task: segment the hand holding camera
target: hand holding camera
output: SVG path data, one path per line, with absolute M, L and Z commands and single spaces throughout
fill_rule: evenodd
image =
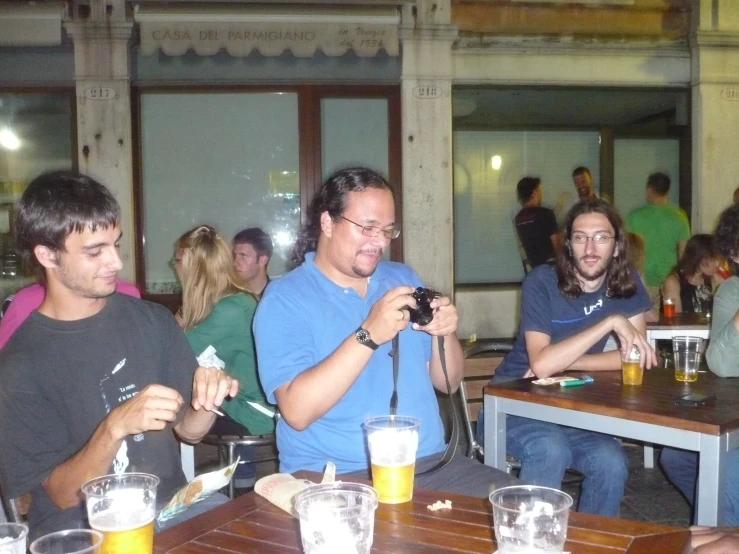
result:
M 458 320 L 458 316 L 456 308 L 451 302 L 450 298 L 443 296 L 439 292 L 428 289 L 418 288 L 415 290 L 413 295 L 417 302 L 417 306 L 416 310 L 419 314 L 417 322 L 412 316 L 413 329 L 422 330 L 433 336 L 443 336 L 450 335 L 456 332 Z

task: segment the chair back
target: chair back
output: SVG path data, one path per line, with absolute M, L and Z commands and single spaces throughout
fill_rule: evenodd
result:
M 459 388 L 459 392 L 464 418 L 464 426 L 468 441 L 467 457 L 474 458 L 483 454 L 483 448 L 476 440 L 472 427 L 472 423 L 477 421 L 477 415 L 483 401 L 483 390 L 494 374 L 497 367 L 502 361 L 504 355 L 512 350 L 512 344 L 505 342 L 478 342 L 464 349 L 465 362 L 463 378 Z

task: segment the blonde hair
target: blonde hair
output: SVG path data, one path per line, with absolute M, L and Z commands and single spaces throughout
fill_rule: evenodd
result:
M 184 330 L 188 330 L 206 319 L 216 303 L 225 297 L 238 292 L 250 293 L 239 284 L 234 268 L 231 248 L 218 234 L 213 227 L 201 225 L 183 234 L 175 243 L 175 253 L 181 253 L 180 276 L 182 287 L 182 325 Z

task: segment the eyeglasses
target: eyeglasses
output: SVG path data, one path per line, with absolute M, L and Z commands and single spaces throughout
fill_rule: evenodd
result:
M 376 237 L 380 235 L 380 233 L 384 234 L 385 238 L 390 239 L 395 239 L 399 237 L 400 233 L 400 229 L 383 229 L 378 227 L 370 226 L 364 226 L 349 219 L 343 216 L 338 216 L 343 219 L 361 228 L 362 230 L 362 234 L 371 237 Z
M 605 244 L 616 238 L 615 236 L 604 233 L 597 233 L 593 236 L 589 236 L 583 233 L 574 233 L 571 237 L 572 242 L 576 244 L 585 244 L 588 240 L 592 240 L 596 244 Z

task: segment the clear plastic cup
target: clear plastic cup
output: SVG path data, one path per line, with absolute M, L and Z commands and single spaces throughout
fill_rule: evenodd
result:
M 702 357 L 702 349 L 703 339 L 697 337 L 679 336 L 673 338 L 673 357 L 675 372 L 675 379 L 680 382 L 696 382 L 698 377 L 698 372 Z
M 412 499 L 416 456 L 418 445 L 418 428 L 421 422 L 416 418 L 404 416 L 380 416 L 367 419 L 363 424 L 367 433 L 374 488 L 377 492 L 379 502 L 393 504 L 408 502 Z
M 373 542 L 374 516 L 377 505 L 377 492 L 371 487 L 361 484 L 336 482 L 332 484 L 311 485 L 296 495 L 295 508 L 300 520 L 301 539 L 305 554 L 369 554 Z
M 498 489 L 489 495 L 493 508 L 494 526 L 498 554 L 510 554 L 559 553 L 563 552 L 567 534 L 568 515 L 573 502 L 569 495 L 556 489 L 534 486 L 514 486 Z
M 640 353 L 637 347 L 633 346 L 628 353 L 622 353 L 621 358 L 622 374 L 623 385 L 641 385 L 643 380 L 643 369 L 640 364 Z
M 31 554 L 101 554 L 101 547 L 103 539 L 103 534 L 95 530 L 79 529 L 61 531 L 45 535 L 34 541 L 30 547 Z
M 156 476 L 143 473 L 125 473 L 116 475 L 106 475 L 87 482 L 81 488 L 86 497 L 86 503 L 89 523 L 92 528 L 103 533 L 104 538 L 100 554 L 153 554 L 154 519 L 156 514 L 156 490 L 159 480 Z
M 26 554 L 26 550 L 28 530 L 27 525 L 16 523 L 0 523 L 0 554 Z

